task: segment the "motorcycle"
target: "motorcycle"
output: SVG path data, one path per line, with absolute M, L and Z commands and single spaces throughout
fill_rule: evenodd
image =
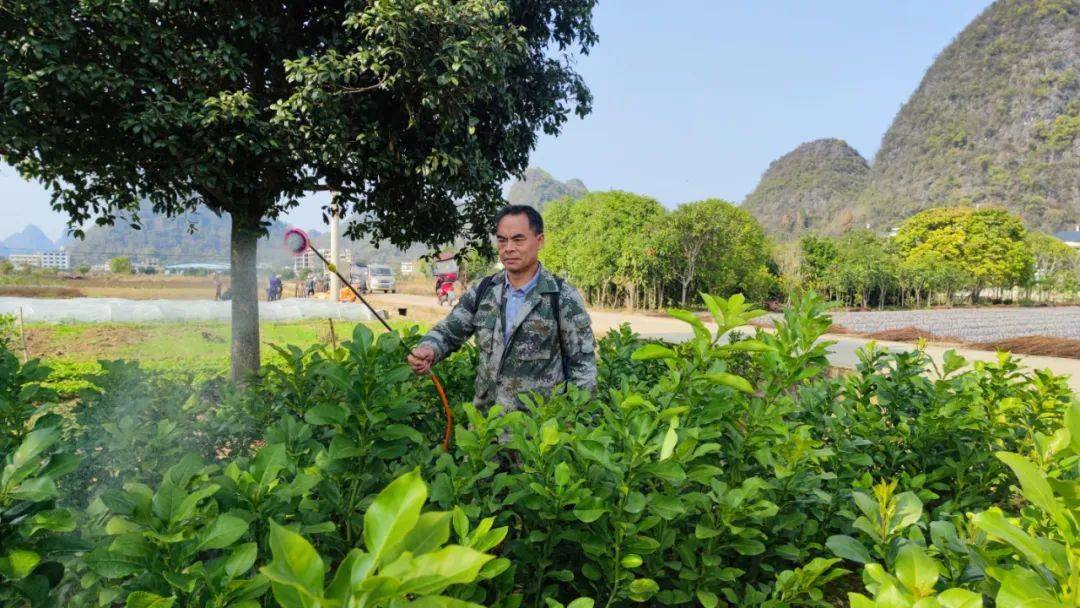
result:
M 436 295 L 440 306 L 454 306 L 457 300 L 457 295 L 454 289 L 454 285 L 457 280 L 457 273 L 441 273 L 436 276 Z

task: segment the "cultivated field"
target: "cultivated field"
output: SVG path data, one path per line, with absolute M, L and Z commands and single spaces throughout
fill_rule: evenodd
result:
M 1080 339 L 1080 307 L 1024 308 L 969 308 L 895 311 L 837 312 L 832 314 L 834 323 L 856 333 L 872 334 L 886 331 L 916 328 L 942 338 L 971 343 L 988 343 L 1029 336 L 1049 336 L 1072 339 Z

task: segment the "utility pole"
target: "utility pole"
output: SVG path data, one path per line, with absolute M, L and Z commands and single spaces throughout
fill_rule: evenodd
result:
M 330 260 L 334 267 L 338 269 L 338 273 L 343 271 L 339 268 L 340 260 L 340 234 L 337 197 L 336 192 L 332 199 L 331 205 L 330 228 Z M 332 272 L 330 278 L 330 296 L 332 301 L 337 302 L 340 300 L 340 292 L 342 285 L 337 273 Z

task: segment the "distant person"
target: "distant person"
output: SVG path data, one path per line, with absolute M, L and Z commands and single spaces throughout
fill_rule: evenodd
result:
M 309 276 L 307 283 L 307 296 L 312 297 L 315 293 L 315 276 Z
M 529 390 L 548 394 L 564 380 L 590 392 L 596 389 L 595 341 L 588 312 L 577 290 L 542 267 L 538 260 L 538 253 L 544 242 L 542 216 L 530 206 L 507 205 L 496 216 L 496 233 L 499 258 L 505 267 L 503 271 L 485 278 L 463 295 L 450 314 L 430 331 L 408 357 L 409 366 L 418 375 L 428 373 L 432 365 L 456 350 L 475 333 L 479 359 L 475 385 L 474 405 L 485 406 L 497 403 L 513 410 L 521 407 L 520 394 Z
M 281 279 L 277 274 L 273 274 L 269 280 L 267 295 L 268 301 L 280 300 L 283 288 Z
M 220 301 L 222 298 L 222 282 L 216 272 L 212 276 L 215 289 L 215 293 L 214 297 L 215 301 Z

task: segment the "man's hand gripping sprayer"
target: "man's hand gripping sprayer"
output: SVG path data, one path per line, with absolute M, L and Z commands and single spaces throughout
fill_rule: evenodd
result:
M 298 255 L 309 249 L 325 264 L 327 268 L 337 276 L 350 290 L 371 312 L 389 332 L 393 333 L 394 331 L 366 300 L 338 270 L 335 265 L 330 263 L 319 251 L 310 245 L 310 240 L 304 231 L 296 228 L 292 228 L 286 232 L 284 238 L 286 246 L 289 250 Z M 453 417 L 444 388 L 434 371 L 430 371 L 429 375 L 441 400 L 446 422 L 445 430 L 442 445 L 444 452 L 448 452 L 453 431 Z

